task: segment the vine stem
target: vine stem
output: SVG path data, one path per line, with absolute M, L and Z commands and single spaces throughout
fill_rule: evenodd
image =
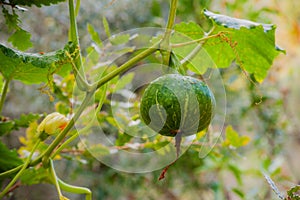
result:
M 69 6 L 70 26 L 70 39 L 78 48 L 78 50 L 75 55 L 75 68 L 78 70 L 74 70 L 75 78 L 78 75 L 83 77 L 83 80 L 79 79 L 76 78 L 77 84 L 78 84 L 78 88 L 84 91 L 88 90 L 89 88 L 86 87 L 88 84 L 85 77 L 82 66 L 82 57 L 80 49 L 79 40 L 78 30 L 76 20 L 76 12 L 78 12 L 80 1 L 77 1 L 76 9 L 75 11 L 74 4 L 74 0 L 69 0 Z
M 33 154 L 37 148 L 40 143 L 40 139 L 38 139 L 38 140 L 35 144 L 26 160 L 19 172 L 18 172 L 10 182 L 0 194 L 0 199 L 2 199 L 13 185 L 19 178 L 23 173 L 25 170 L 29 165 Z
M 54 168 L 53 161 L 54 160 L 50 159 L 50 173 L 52 177 L 54 184 L 58 193 L 59 198 L 60 200 L 65 199 L 64 196 L 63 196 L 58 182 L 56 173 Z
M 5 79 L 5 80 L 2 93 L 1 95 L 0 104 L 0 114 L 1 114 L 3 107 L 6 97 L 7 94 L 10 81 L 10 79 Z
M 160 46 L 161 52 L 163 59 L 163 64 L 168 66 L 169 65 L 170 55 L 170 49 L 171 51 L 170 42 L 170 38 L 173 26 L 175 21 L 176 15 L 177 4 L 178 0 L 171 0 L 169 13 L 168 20 L 165 33 L 161 43 Z

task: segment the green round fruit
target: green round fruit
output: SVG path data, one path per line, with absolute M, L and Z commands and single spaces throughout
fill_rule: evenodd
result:
M 215 106 L 215 98 L 207 85 L 203 82 L 195 78 L 184 76 L 177 74 L 169 74 L 158 78 L 150 83 L 143 94 L 140 106 L 140 115 L 145 124 L 155 131 L 166 136 L 175 136 L 179 131 L 183 136 L 192 135 L 208 127 L 213 117 Z

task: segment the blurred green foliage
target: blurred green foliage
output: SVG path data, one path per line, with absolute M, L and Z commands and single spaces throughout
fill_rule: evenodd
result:
M 90 188 L 94 193 L 94 199 L 220 199 L 272 199 L 276 198 L 264 178 L 262 173 L 266 173 L 286 189 L 290 186 L 285 181 L 296 181 L 284 170 L 283 152 L 284 144 L 287 140 L 286 132 L 290 126 L 289 122 L 284 115 L 284 97 L 273 82 L 268 79 L 261 85 L 257 85 L 256 78 L 245 75 L 238 62 L 233 62 L 228 69 L 219 69 L 224 82 L 227 98 L 226 130 L 211 152 L 204 158 L 199 157 L 199 152 L 203 146 L 212 145 L 203 141 L 203 135 L 199 134 L 197 140 L 180 158 L 170 169 L 165 180 L 158 182 L 160 170 L 151 173 L 133 174 L 117 171 L 97 161 L 79 140 L 73 141 L 57 158 L 62 163 L 58 171 L 60 177 L 68 182 L 77 183 Z M 104 40 L 114 33 L 136 27 L 156 26 L 161 28 L 166 22 L 166 15 L 168 7 L 168 2 L 162 0 L 144 1 L 91 1 L 82 2 L 82 9 L 78 17 L 80 38 L 82 43 L 82 49 L 87 58 L 87 67 L 92 67 L 99 58 L 95 53 L 95 46 L 91 46 L 92 41 L 102 48 Z M 66 11 L 62 4 L 40 10 L 32 8 L 34 18 L 40 18 L 43 24 L 41 28 L 37 29 L 40 25 L 25 13 L 19 13 L 9 12 L 7 7 L 3 7 L 4 16 L 13 15 L 6 19 L 7 26 L 12 30 L 0 28 L 0 32 L 7 40 L 1 42 L 11 42 L 17 49 L 24 50 L 30 47 L 27 32 L 19 27 L 27 23 L 33 38 L 34 48 L 30 51 L 37 51 L 44 50 L 51 51 L 62 48 L 68 39 L 66 32 Z M 263 5 L 258 8 L 252 0 L 234 1 L 180 0 L 178 5 L 177 22 L 185 22 L 194 21 L 195 26 L 201 26 L 206 32 L 212 24 L 200 12 L 205 8 L 215 10 L 221 13 L 266 23 L 271 22 L 272 14 L 278 14 L 278 10 L 271 5 Z M 97 115 L 98 122 L 106 134 L 112 138 L 118 148 L 136 151 L 130 144 L 135 142 L 134 137 L 129 133 L 133 130 L 141 131 L 138 123 L 125 130 L 119 130 L 113 118 L 112 107 L 109 100 L 112 94 L 118 93 L 120 99 L 125 98 L 123 94 L 131 94 L 126 86 L 134 79 L 134 73 L 128 73 L 112 80 L 107 84 L 105 90 L 98 89 L 94 103 L 104 105 Z M 66 114 L 72 113 L 74 74 L 62 77 L 55 77 L 50 82 L 51 94 L 55 99 L 52 104 L 53 108 L 61 113 Z M 1 130 L 13 130 L 13 124 L 19 124 L 18 128 L 29 127 L 25 135 L 19 137 L 22 145 L 19 149 L 19 154 L 24 155 L 34 145 L 29 142 L 32 138 L 40 115 L 23 115 L 19 120 L 1 120 Z M 30 185 L 49 181 L 42 168 L 29 170 L 21 179 L 22 183 Z M 144 151 L 165 147 L 165 141 L 152 139 L 142 141 L 145 146 L 137 147 Z M 4 167 L 11 168 L 20 163 L 15 151 L 10 151 L 3 147 L 1 142 L 1 153 L 5 152 L 5 157 L 12 155 L 14 160 Z M 130 36 L 125 34 L 109 40 L 112 45 L 120 45 L 128 42 Z M 94 150 L 101 154 L 109 153 L 112 149 L 99 145 Z M 137 119 L 131 119 L 121 113 L 120 118 L 126 124 L 135 123 Z M 300 188 L 296 187 L 287 193 L 292 198 L 299 198 L 295 193 Z M 129 108 L 133 113 L 138 111 L 138 104 L 132 103 Z M 159 59 L 153 55 L 148 61 L 159 63 Z M 112 66 L 103 71 L 103 75 L 116 67 Z M 107 98 L 101 103 L 101 97 L 104 93 Z M 125 49 L 125 53 L 130 53 L 132 49 Z M 193 70 L 190 66 L 192 72 L 199 72 L 199 69 Z M 141 93 L 136 91 L 137 99 Z M 24 43 L 17 40 L 24 38 Z M 178 24 L 176 28 L 183 30 Z M 41 146 L 40 151 L 47 147 Z M 262 81 L 265 75 L 258 80 Z M 212 51 L 216 47 L 212 45 Z M 123 58 L 128 59 L 127 54 Z M 5 115 L 11 115 L 6 111 Z M 200 70 L 201 74 L 206 71 Z

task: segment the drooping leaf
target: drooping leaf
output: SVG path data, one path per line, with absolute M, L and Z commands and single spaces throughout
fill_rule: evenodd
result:
M 31 47 L 32 47 L 32 42 L 30 41 L 31 35 L 30 33 L 22 29 L 19 29 L 15 31 L 15 33 L 8 38 L 8 41 L 12 43 L 13 45 L 13 46 L 22 51 L 24 51 Z
M 244 70 L 253 75 L 258 82 L 262 82 L 266 76 L 268 71 L 277 55 L 281 52 L 286 52 L 275 45 L 275 26 L 271 24 L 262 24 L 246 20 L 239 19 L 213 13 L 207 10 L 204 10 L 204 15 L 212 21 L 214 25 L 214 29 L 211 35 L 215 35 L 216 37 L 208 39 L 203 45 L 201 50 L 190 60 L 192 65 L 188 66 L 189 69 L 197 73 L 204 74 L 208 68 L 225 68 L 230 66 L 233 61 L 234 61 Z M 191 39 L 186 41 L 199 39 L 204 37 L 203 30 L 201 34 L 201 27 L 194 23 L 184 23 L 184 22 L 175 26 L 176 31 L 185 35 Z M 188 45 L 191 47 L 185 47 L 175 48 L 176 53 L 187 55 L 188 50 L 190 52 L 197 46 L 195 45 Z
M 17 152 L 15 150 L 11 150 L 6 147 L 6 145 L 4 145 L 0 140 L 0 173 L 13 168 L 23 163 L 23 162 L 18 156 Z
M 36 83 L 47 82 L 50 76 L 55 73 L 64 74 L 71 69 L 68 61 L 69 59 L 65 52 L 73 52 L 75 47 L 70 43 L 65 46 L 65 48 L 54 52 L 46 53 L 26 53 L 9 48 L 2 44 L 0 44 L 0 59 L 1 61 L 0 66 L 0 71 L 6 80 L 16 79 L 21 81 L 25 83 Z
M 214 40 L 221 40 L 221 44 L 223 43 L 227 45 L 226 51 L 230 52 L 231 57 L 234 57 L 237 63 L 250 74 L 254 74 L 255 79 L 260 82 L 262 82 L 266 76 L 268 71 L 272 64 L 274 59 L 281 52 L 285 51 L 281 49 L 275 44 L 275 32 L 276 26 L 272 24 L 263 24 L 254 22 L 247 20 L 238 19 L 214 13 L 204 9 L 204 15 L 208 18 L 212 20 L 216 27 L 213 33 L 217 33 L 221 31 L 226 31 L 229 33 L 223 38 L 217 38 Z M 213 59 L 218 67 L 226 67 L 230 64 L 231 60 L 225 65 L 220 65 L 225 63 L 219 63 L 218 60 L 224 59 L 223 51 L 216 52 L 212 45 L 208 48 L 205 47 L 209 54 Z
M 58 3 L 66 1 L 67 0 L 9 0 L 10 4 L 15 5 L 26 6 L 30 6 L 34 5 L 38 7 L 45 6 L 50 6 L 52 4 L 58 4 Z

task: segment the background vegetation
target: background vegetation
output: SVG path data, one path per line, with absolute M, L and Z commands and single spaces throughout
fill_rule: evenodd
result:
M 292 187 L 300 183 L 300 166 L 297 153 L 300 148 L 299 141 L 299 128 L 300 112 L 298 104 L 299 93 L 300 19 L 300 2 L 296 0 L 279 1 L 275 0 L 214 0 L 210 1 L 202 0 L 179 0 L 176 22 L 193 20 L 205 27 L 207 26 L 203 17 L 200 13 L 204 8 L 227 15 L 264 23 L 272 23 L 277 25 L 276 36 L 276 43 L 287 51 L 287 55 L 281 54 L 275 61 L 267 77 L 261 85 L 254 85 L 243 73 L 239 67 L 234 65 L 228 68 L 220 70 L 225 85 L 227 100 L 227 112 L 225 125 L 231 125 L 235 131 L 250 138 L 250 142 L 237 148 L 228 148 L 224 129 L 223 140 L 204 158 L 199 158 L 196 146 L 192 146 L 176 163 L 168 173 L 167 178 L 160 182 L 156 181 L 161 171 L 138 174 L 132 174 L 118 171 L 102 164 L 91 156 L 78 153 L 82 149 L 78 145 L 79 141 L 75 141 L 76 148 L 71 148 L 62 153 L 59 162 L 55 162 L 59 177 L 67 182 L 88 187 L 92 190 L 94 199 L 173 199 L 230 199 L 274 199 L 278 198 L 264 177 L 264 173 L 271 177 L 283 194 Z M 143 27 L 162 27 L 166 22 L 170 2 L 161 0 L 126 0 L 104 1 L 86 0 L 81 3 L 78 21 L 81 48 L 85 50 L 91 45 L 92 40 L 87 30 L 88 24 L 92 25 L 104 41 L 107 37 L 102 18 L 106 17 L 112 33 L 118 33 L 132 28 Z M 68 39 L 68 7 L 63 3 L 40 8 L 34 7 L 29 8 L 29 12 L 19 12 L 21 27 L 32 34 L 33 47 L 28 51 L 35 52 L 47 52 L 62 48 Z M 2 115 L 17 119 L 22 113 L 49 113 L 58 109 L 59 104 L 63 105 L 60 112 L 68 107 L 61 100 L 49 101 L 49 96 L 40 92 L 41 85 L 28 86 L 12 80 L 11 85 Z M 46 195 L 48 200 L 57 199 L 55 187 L 46 183 L 42 185 L 21 185 L 10 199 L 40 199 Z M 18 153 L 22 154 L 22 147 L 26 146 L 21 138 L 25 136 L 25 129 L 20 129 L 2 137 L 1 140 L 11 148 L 19 149 Z M 10 45 L 7 41 L 12 32 L 5 26 L 4 18 L 0 16 L 0 42 Z M 105 127 L 112 132 L 116 131 L 111 123 L 104 121 Z M 70 199 L 83 199 L 81 195 L 67 194 Z M 67 93 L 68 87 L 61 87 Z

